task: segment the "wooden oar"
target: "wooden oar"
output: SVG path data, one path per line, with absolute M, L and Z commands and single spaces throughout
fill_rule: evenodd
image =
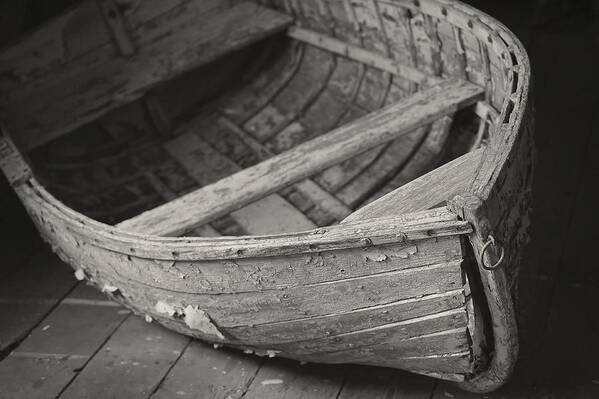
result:
M 472 104 L 480 99 L 484 92 L 483 88 L 464 81 L 445 81 L 438 85 L 421 91 L 410 97 L 388 106 L 274 157 L 188 194 L 168 203 L 138 215 L 117 225 L 120 228 L 133 232 L 157 235 L 178 235 L 208 222 L 325 169 L 386 142 L 393 140 L 418 128 L 434 121 L 445 115 L 452 114 L 461 108 Z

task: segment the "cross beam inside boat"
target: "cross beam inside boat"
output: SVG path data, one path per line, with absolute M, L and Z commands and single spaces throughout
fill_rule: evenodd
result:
M 31 150 L 93 120 L 109 111 L 139 98 L 155 85 L 282 31 L 294 21 L 290 16 L 248 1 L 225 7 L 220 1 L 214 0 L 184 2 L 169 9 L 167 3 L 157 0 L 146 0 L 128 11 L 126 28 L 119 7 L 111 7 L 109 2 L 101 1 L 100 8 L 92 1 L 82 2 L 66 14 L 0 53 L 0 75 L 15 77 L 10 79 L 0 79 L 0 117 L 5 120 L 10 130 L 18 133 L 14 138 L 21 149 Z M 89 39 L 82 42 L 79 37 L 82 24 Z
M 397 138 L 438 119 L 442 116 L 455 113 L 458 109 L 473 104 L 484 95 L 484 89 L 466 81 L 447 81 L 419 92 L 409 97 L 296 147 L 261 163 L 241 171 L 200 189 L 120 223 L 117 227 L 133 232 L 155 235 L 178 235 L 204 224 L 278 190 L 379 145 Z

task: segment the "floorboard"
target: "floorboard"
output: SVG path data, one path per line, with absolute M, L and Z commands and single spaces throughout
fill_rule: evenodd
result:
M 155 399 L 165 399 L 175 397 L 197 397 L 198 392 L 206 399 L 234 399 L 242 397 L 253 380 L 262 364 L 262 359 L 255 356 L 242 354 L 237 351 L 229 349 L 215 349 L 211 346 L 197 341 L 193 341 L 156 391 L 150 398 Z
M 97 398 L 147 398 L 178 359 L 184 349 L 190 343 L 188 338 L 165 329 L 155 324 L 149 325 L 140 317 L 128 317 L 113 335 L 105 343 L 102 348 L 76 377 L 73 381 L 59 397 L 64 399 Z
M 435 380 L 425 377 L 397 370 L 383 368 L 367 367 L 352 367 L 348 372 L 345 383 L 337 399 L 360 399 L 364 398 L 375 399 L 429 399 L 436 384 Z
M 343 367 L 332 367 L 323 365 L 309 364 L 302 365 L 295 361 L 278 359 L 266 362 L 256 375 L 243 398 L 248 399 L 284 398 L 289 399 L 316 399 L 335 398 L 341 389 L 344 379 L 344 372 Z
M 99 306 L 89 302 L 63 301 L 33 330 L 29 336 L 0 363 L 0 381 L 2 381 L 2 399 L 55 398 L 63 389 L 81 370 L 107 339 L 130 313 L 114 306 Z M 66 298 L 72 300 L 93 298 L 99 301 L 105 300 L 103 296 L 92 288 L 81 284 Z
M 48 248 L 33 256 L 30 260 L 0 278 L 0 320 L 2 321 L 0 331 L 0 359 L 15 345 L 27 335 L 77 284 L 70 267 L 61 262 Z

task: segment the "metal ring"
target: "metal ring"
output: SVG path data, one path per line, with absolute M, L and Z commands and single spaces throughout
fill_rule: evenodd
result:
M 485 260 L 485 253 L 491 244 L 494 248 L 498 248 L 497 247 L 494 237 L 492 235 L 488 235 L 488 240 L 483 246 L 481 250 L 481 259 L 482 267 L 486 270 L 493 270 L 499 267 L 503 263 L 505 253 L 504 248 L 500 246 L 500 256 L 498 260 L 495 264 L 491 265 L 486 265 Z

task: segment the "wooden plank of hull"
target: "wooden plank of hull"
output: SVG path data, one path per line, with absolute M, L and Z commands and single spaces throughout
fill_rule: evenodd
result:
M 111 43 L 102 44 L 70 62 L 54 69 L 24 85 L 4 94 L 0 101 L 4 108 L 2 114 L 13 131 L 19 132 L 16 138 L 21 147 L 29 149 L 35 147 L 96 118 L 107 111 L 139 97 L 152 86 L 171 78 L 187 70 L 209 62 L 224 54 L 248 45 L 282 30 L 291 23 L 291 17 L 249 2 L 242 2 L 230 7 L 224 7 L 217 1 L 202 2 L 194 1 L 173 8 L 140 26 L 130 33 L 136 53 L 126 58 L 116 54 Z M 12 73 L 19 75 L 20 71 L 13 66 Z M 52 28 L 59 31 L 62 26 Z M 45 79 L 50 74 L 53 79 Z M 61 20 L 60 24 L 69 23 Z M 106 30 L 101 25 L 98 29 Z
M 467 316 L 465 310 L 461 308 L 408 320 L 336 335 L 313 340 L 279 344 L 273 343 L 271 347 L 299 357 L 308 355 L 349 350 L 354 350 L 365 358 L 375 354 L 370 352 L 373 346 L 382 351 L 393 351 L 397 357 L 419 356 L 443 353 L 454 353 L 456 347 L 460 347 L 463 351 L 468 349 L 468 340 L 466 334 Z M 445 332 L 460 329 L 458 334 L 449 340 Z M 434 334 L 431 336 L 422 337 L 420 336 Z M 364 351 L 359 350 L 364 347 Z
M 406 300 L 401 300 L 387 304 L 379 305 L 330 315 L 300 318 L 288 321 L 258 325 L 233 327 L 227 329 L 228 334 L 240 342 L 249 342 L 257 346 L 267 346 L 272 343 L 281 343 L 297 341 L 305 341 L 359 330 L 407 320 L 413 318 L 459 308 L 464 305 L 464 296 L 460 290 L 439 294 L 434 294 Z
M 482 94 L 482 89 L 463 82 L 446 82 L 369 115 L 352 124 L 342 127 L 259 164 L 251 167 L 164 205 L 143 213 L 120 224 L 119 227 L 126 230 L 161 235 L 176 235 L 208 222 L 278 190 L 288 185 L 303 179 L 323 169 L 403 135 L 473 102 Z
M 439 263 L 455 261 L 461 258 L 460 242 L 453 237 L 442 237 L 409 244 L 385 245 L 367 249 L 360 248 L 319 252 L 311 255 L 297 254 L 274 258 L 269 257 L 229 260 L 199 261 L 160 261 L 111 252 L 103 253 L 101 259 L 93 252 L 93 248 L 79 254 L 88 262 L 101 262 L 106 265 L 106 270 L 112 270 L 122 277 L 144 284 L 155 286 L 158 280 L 163 287 L 177 287 L 177 291 L 201 294 L 224 294 L 240 292 L 260 292 L 266 290 L 277 290 L 325 283 L 389 272 L 406 271 Z
M 379 366 L 399 368 L 426 375 L 439 377 L 443 374 L 452 374 L 455 380 L 464 380 L 464 374 L 471 374 L 473 369 L 470 351 L 466 351 L 458 353 L 424 356 L 418 356 L 402 358 L 394 358 L 390 354 L 387 359 L 381 359 Z M 372 362 L 366 364 L 377 365 L 376 357 Z
M 349 351 L 330 354 L 321 354 L 302 357 L 303 361 L 312 361 L 316 362 L 337 364 L 348 363 L 387 367 L 398 368 L 426 375 L 446 373 L 449 374 L 460 374 L 463 381 L 464 374 L 471 373 L 473 367 L 469 351 L 437 355 L 404 357 L 387 349 L 375 354 L 371 353 L 366 357 L 362 354 Z
M 181 312 L 189 305 L 196 306 L 208 313 L 220 325 L 224 327 L 243 325 L 252 325 L 341 312 L 431 294 L 450 291 L 460 288 L 462 284 L 460 261 L 456 261 L 396 271 L 378 273 L 374 275 L 344 279 L 312 284 L 301 285 L 284 289 L 269 289 L 246 291 L 228 294 L 199 294 L 197 287 L 187 285 L 185 281 L 187 275 L 194 273 L 194 269 L 186 269 L 186 273 L 174 272 L 180 282 L 176 285 L 161 285 L 159 275 L 153 278 L 151 284 L 139 282 L 122 274 L 132 262 L 122 262 L 112 265 L 102 262 L 104 252 L 88 245 L 82 250 L 73 247 L 73 243 L 65 240 L 57 243 L 76 264 L 95 265 L 95 269 L 87 272 L 102 274 L 103 284 L 112 287 L 118 287 L 122 294 L 130 297 L 147 313 L 156 313 L 158 309 L 169 309 L 166 313 Z M 274 257 L 269 260 L 284 267 L 289 266 L 285 258 Z M 266 276 L 256 276 L 254 280 L 259 289 L 262 282 L 270 278 Z M 167 269 L 162 275 L 168 274 L 168 262 L 162 263 Z M 343 254 L 339 253 L 337 258 L 343 258 Z M 217 284 L 214 292 L 219 292 Z M 169 278 L 174 284 L 178 281 Z M 311 255 L 304 257 L 308 261 Z
M 354 342 L 355 348 L 348 344 L 348 349 L 338 350 L 324 346 L 317 348 L 311 353 L 296 354 L 298 358 L 309 361 L 319 359 L 323 362 L 332 363 L 350 363 L 369 364 L 385 366 L 391 362 L 400 363 L 405 359 L 416 358 L 436 358 L 444 356 L 451 357 L 459 353 L 469 353 L 469 345 L 468 333 L 463 323 L 457 328 L 405 339 L 394 339 L 391 332 L 389 337 L 379 337 L 379 342 L 363 345 L 359 339 Z M 468 372 L 471 368 L 471 362 L 461 364 L 457 361 L 454 370 L 441 370 L 447 372 Z
M 325 315 L 338 316 L 322 320 L 325 329 L 330 320 L 340 320 L 339 313 L 370 307 L 369 312 L 374 314 L 378 313 L 377 305 L 393 303 L 405 299 L 453 291 L 461 287 L 461 270 L 458 264 L 453 263 L 446 266 L 436 266 L 430 269 L 390 273 L 348 281 L 338 281 L 323 285 L 298 287 L 281 290 L 217 295 L 184 293 L 169 289 L 163 289 L 142 284 L 114 275 L 114 271 L 98 268 L 97 273 L 102 276 L 101 286 L 118 287 L 121 293 L 132 300 L 140 310 L 149 314 L 184 315 L 187 306 L 196 306 L 209 314 L 216 323 L 223 328 L 243 326 L 253 326 L 257 328 L 246 330 L 248 334 L 254 332 L 258 338 L 262 329 L 259 325 Z M 384 313 L 381 318 L 380 324 L 385 321 Z M 426 280 L 433 278 L 439 279 L 435 281 Z M 267 326 L 264 330 L 273 330 Z

